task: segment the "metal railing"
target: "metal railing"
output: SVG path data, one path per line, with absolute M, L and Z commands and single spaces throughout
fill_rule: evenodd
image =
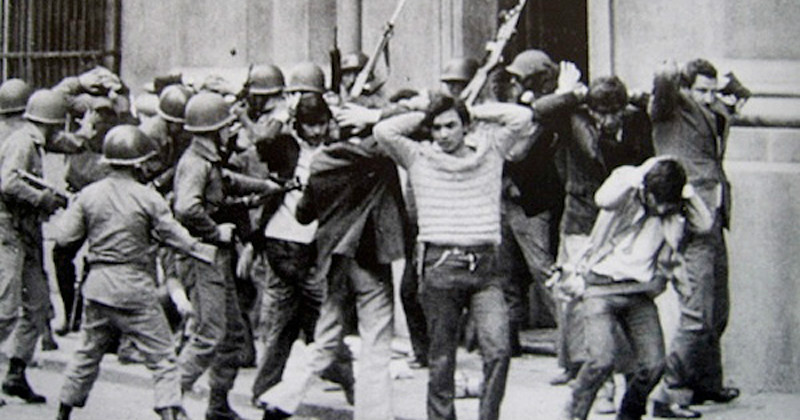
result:
M 54 85 L 64 77 L 76 74 L 97 64 L 103 65 L 117 71 L 119 60 L 118 42 L 119 32 L 119 0 L 0 0 L 2 4 L 2 32 L 0 58 L 0 78 L 19 77 L 38 87 Z

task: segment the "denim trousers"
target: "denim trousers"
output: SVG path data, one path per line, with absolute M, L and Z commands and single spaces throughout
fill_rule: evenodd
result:
M 455 386 L 454 378 L 459 330 L 459 319 L 466 308 L 477 328 L 478 342 L 483 361 L 484 387 L 480 400 L 479 420 L 498 420 L 500 407 L 504 395 L 510 359 L 509 320 L 508 310 L 502 288 L 503 280 L 497 266 L 497 249 L 493 246 L 459 248 L 428 245 L 425 250 L 424 269 L 420 293 L 422 303 L 428 323 L 428 335 L 430 339 L 429 359 L 430 373 L 428 386 L 427 411 L 429 420 L 456 420 L 454 404 Z
M 298 371 L 285 373 L 281 382 L 262 395 L 260 400 L 270 406 L 279 408 L 288 413 L 295 413 L 308 390 L 323 377 L 348 387 L 353 387 L 352 360 L 343 343 L 345 328 L 343 321 L 353 304 L 356 308 L 361 345 L 355 381 L 355 397 L 354 420 L 390 420 L 394 418 L 392 404 L 392 382 L 390 374 L 391 346 L 393 323 L 393 297 L 390 265 L 382 264 L 363 266 L 354 259 L 339 255 L 333 255 L 328 273 L 328 291 L 316 325 L 314 341 L 309 348 L 310 358 Z
M 220 247 L 217 252 L 215 264 L 211 265 L 188 257 L 177 259 L 179 276 L 190 286 L 189 297 L 195 311 L 195 320 L 188 339 L 179 356 L 178 363 L 181 373 L 181 385 L 184 390 L 191 389 L 196 380 L 208 369 L 209 373 L 209 385 L 211 390 L 227 392 L 232 388 L 241 363 L 241 355 L 245 340 L 243 331 L 245 327 L 239 307 L 234 284 L 232 262 L 233 250 Z
M 81 345 L 76 351 L 65 372 L 65 381 L 60 393 L 60 401 L 65 404 L 78 407 L 84 406 L 90 391 L 99 374 L 101 361 L 109 345 L 115 340 L 116 335 L 120 333 L 125 337 L 144 355 L 146 367 L 152 372 L 154 384 L 155 409 L 181 406 L 180 376 L 176 363 L 176 357 L 168 323 L 161 306 L 156 302 L 142 308 L 130 309 L 116 308 L 88 300 L 84 309 L 85 317 L 81 327 L 83 335 Z
M 728 263 L 726 247 L 720 215 L 717 215 L 714 226 L 710 232 L 703 234 L 691 233 L 687 236 L 683 270 L 677 270 L 675 288 L 678 295 L 680 312 L 678 328 L 671 344 L 666 364 L 662 387 L 656 397 L 658 401 L 689 405 L 695 392 L 710 393 L 719 392 L 723 386 L 723 377 L 721 355 L 721 337 L 726 328 L 729 314 Z
M 664 350 L 663 335 L 656 306 L 651 297 L 643 293 L 617 294 L 584 297 L 583 306 L 584 324 L 587 342 L 588 357 L 581 367 L 574 382 L 569 410 L 571 418 L 586 419 L 598 390 L 613 372 L 619 344 L 615 329 L 618 325 L 634 350 L 632 367 L 626 373 L 626 390 L 621 403 L 619 415 L 637 419 L 646 413 L 647 397 L 660 380 L 664 366 Z M 601 288 L 603 286 L 590 286 L 587 293 L 594 287 Z
M 325 293 L 324 277 L 317 276 L 313 269 L 316 257 L 314 245 L 272 239 L 268 239 L 263 254 L 272 270 L 272 274 L 266 281 L 263 293 L 266 295 L 262 300 L 266 302 L 263 337 L 264 350 L 252 388 L 253 396 L 258 397 L 281 380 L 293 343 L 303 331 L 307 342 L 312 341 L 315 327 Z

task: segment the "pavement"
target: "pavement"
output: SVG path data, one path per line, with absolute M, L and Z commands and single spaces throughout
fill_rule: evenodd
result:
M 548 381 L 560 371 L 552 352 L 552 331 L 525 331 L 522 338 L 525 354 L 512 360 L 500 419 L 511 420 L 540 419 L 558 419 L 569 392 L 569 386 L 550 386 Z M 800 419 L 800 394 L 783 394 L 771 393 L 749 394 L 745 391 L 740 398 L 728 404 L 705 405 L 696 408 L 703 413 L 703 418 L 711 420 Z M 406 362 L 407 341 L 399 339 L 394 342 L 396 357 L 391 368 L 395 377 L 393 401 L 397 420 L 421 420 L 426 418 L 425 405 L 428 372 L 424 369 L 415 370 L 408 368 Z M 123 391 L 126 387 L 146 389 L 151 387 L 150 374 L 142 365 L 121 364 L 114 355 L 107 355 L 102 363 L 100 377 L 89 405 L 100 404 L 99 400 L 112 403 L 123 394 L 105 394 L 97 388 L 106 389 L 109 385 Z M 309 393 L 295 419 L 337 420 L 352 419 L 352 407 L 348 406 L 341 391 L 333 384 L 323 383 Z M 49 401 L 56 401 L 57 386 L 50 383 L 45 386 L 36 382 L 42 378 L 59 377 L 80 341 L 80 334 L 72 334 L 58 338 L 59 350 L 38 353 L 28 375 L 33 386 L 56 395 L 47 395 Z M 262 412 L 251 405 L 250 387 L 255 377 L 255 368 L 241 369 L 230 402 L 247 419 L 259 419 Z M 460 350 L 458 356 L 459 374 L 469 378 L 481 378 L 480 356 Z M 201 378 L 194 394 L 187 396 L 186 406 L 193 419 L 203 418 L 206 378 Z M 457 416 L 462 420 L 477 420 L 478 398 L 456 399 Z M 616 401 L 620 401 L 624 380 L 619 375 L 616 379 L 618 397 Z M 615 416 L 592 414 L 590 420 L 613 420 Z M 4 412 L 0 408 L 0 418 L 5 419 Z M 43 379 L 50 382 L 54 379 Z

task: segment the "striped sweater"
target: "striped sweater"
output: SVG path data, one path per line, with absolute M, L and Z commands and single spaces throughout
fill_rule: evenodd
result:
M 502 169 L 504 161 L 511 158 L 519 143 L 529 140 L 534 129 L 531 112 L 528 108 L 507 104 L 485 104 L 472 110 L 476 121 L 465 138 L 465 143 L 474 146 L 473 153 L 465 157 L 459 157 L 442 152 L 433 142 L 417 142 L 407 137 L 422 121 L 424 114 L 417 112 L 400 115 L 381 122 L 372 130 L 376 138 L 399 165 L 406 169 L 413 189 L 418 215 L 418 241 L 438 244 L 467 246 L 500 243 L 500 202 Z

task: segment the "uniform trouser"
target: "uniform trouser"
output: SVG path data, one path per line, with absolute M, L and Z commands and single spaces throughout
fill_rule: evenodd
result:
M 231 249 L 219 248 L 214 265 L 188 258 L 179 260 L 179 275 L 190 285 L 189 296 L 195 310 L 195 321 L 189 338 L 179 356 L 178 363 L 181 373 L 181 385 L 184 390 L 190 389 L 200 376 L 209 368 L 209 385 L 211 390 L 227 392 L 232 388 L 241 362 L 240 354 L 244 343 L 243 331 L 244 327 L 236 295 L 233 274 L 232 259 L 233 253 Z
M 484 389 L 480 399 L 479 420 L 498 420 L 500 406 L 504 395 L 510 358 L 509 322 L 508 311 L 497 270 L 497 250 L 492 247 L 455 252 L 449 247 L 428 246 L 425 252 L 425 265 L 420 294 L 428 323 L 428 334 L 431 340 L 429 355 L 430 376 L 428 385 L 427 412 L 429 420 L 452 420 L 456 418 L 454 405 L 455 385 L 454 377 L 459 328 L 459 318 L 466 307 L 477 329 L 477 337 L 483 361 Z
M 266 315 L 267 327 L 263 335 L 264 351 L 252 389 L 254 397 L 258 397 L 280 381 L 291 351 L 292 345 L 303 330 L 307 341 L 312 341 L 315 327 L 325 292 L 324 277 L 317 276 L 313 269 L 316 257 L 314 245 L 303 244 L 279 240 L 268 240 L 264 252 L 274 275 L 269 278 L 264 293 L 268 295 Z
M 85 317 L 82 327 L 82 340 L 80 348 L 76 351 L 66 370 L 64 384 L 61 390 L 60 403 L 83 408 L 100 369 L 100 363 L 107 348 L 119 333 L 128 338 L 144 357 L 146 367 L 152 372 L 154 384 L 155 409 L 181 406 L 180 376 L 176 364 L 173 344 L 167 320 L 161 307 L 156 301 L 146 307 L 131 309 L 117 308 L 87 300 L 85 310 Z
M 717 216 L 712 230 L 705 234 L 690 233 L 687 237 L 686 248 L 684 252 L 684 270 L 679 270 L 676 279 L 676 289 L 679 299 L 680 315 L 678 329 L 673 339 L 667 359 L 664 383 L 656 399 L 688 406 L 694 393 L 717 393 L 723 388 L 723 378 L 720 340 L 727 324 L 729 311 L 728 264 L 725 240 L 720 216 Z
M 22 303 L 22 276 L 24 260 L 24 251 L 20 238 L 9 217 L 0 216 L 0 344 L 6 341 L 13 331 L 19 316 Z
M 633 349 L 635 359 L 633 364 L 634 368 L 626 374 L 626 390 L 621 403 L 619 415 L 628 418 L 640 418 L 646 411 L 647 397 L 660 379 L 664 365 L 664 351 L 663 336 L 656 307 L 652 299 L 644 293 L 628 294 L 588 297 L 584 299 L 584 319 L 588 348 L 588 359 L 583 364 L 574 382 L 570 404 L 570 418 L 586 419 L 597 392 L 613 371 L 618 347 L 618 335 L 615 331 L 616 325 L 621 327 L 625 337 L 630 343 Z
M 21 242 L 23 251 L 22 268 L 22 314 L 16 324 L 11 336 L 11 352 L 10 357 L 22 359 L 26 364 L 30 363 L 33 357 L 38 339 L 44 332 L 49 321 L 50 302 L 49 297 L 49 287 L 46 275 L 43 268 L 43 246 L 41 236 L 31 238 L 23 236 Z
M 284 375 L 282 382 L 261 396 L 261 400 L 288 413 L 294 413 L 308 390 L 322 376 L 347 385 L 352 385 L 352 365 L 348 354 L 342 351 L 344 332 L 343 320 L 352 304 L 356 306 L 361 347 L 359 355 L 357 376 L 355 382 L 355 420 L 389 420 L 394 418 L 392 412 L 392 383 L 390 374 L 391 348 L 393 320 L 393 297 L 390 265 L 363 266 L 352 258 L 334 255 L 328 275 L 329 287 L 315 331 L 315 340 L 311 347 L 311 358 L 302 372 Z
M 74 263 L 74 259 L 82 246 L 83 240 L 61 246 L 57 244 L 53 247 L 52 255 L 59 292 L 64 307 L 65 321 L 65 326 L 69 324 L 73 311 L 73 303 L 76 303 L 75 298 L 76 268 Z M 81 318 L 82 304 L 82 300 L 77 300 L 77 307 L 74 311 L 76 319 L 72 322 L 78 323 Z

